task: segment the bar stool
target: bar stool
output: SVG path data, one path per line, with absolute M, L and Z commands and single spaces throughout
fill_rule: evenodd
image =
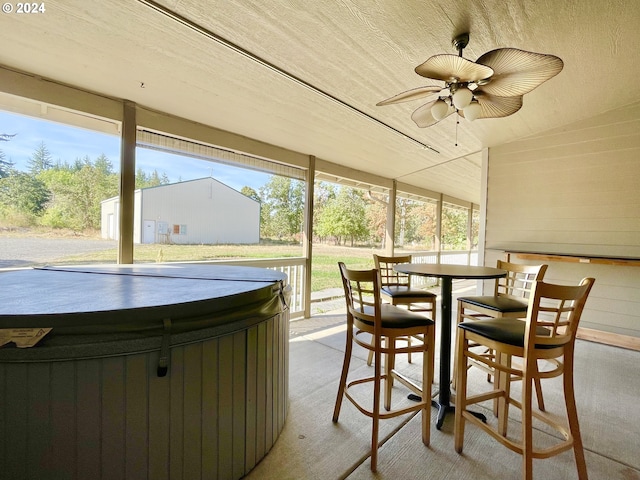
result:
M 468 396 L 468 368 L 459 368 L 457 372 L 457 387 L 455 409 L 454 444 L 457 452 L 462 454 L 465 426 L 465 422 L 469 421 L 510 449 L 523 456 L 522 479 L 529 480 L 533 479 L 533 459 L 551 457 L 573 447 L 579 478 L 583 480 L 588 479 L 576 408 L 573 379 L 574 348 L 577 329 L 585 303 L 595 280 L 591 278 L 584 278 L 577 287 L 536 282 L 530 296 L 526 321 L 500 318 L 481 321 L 469 321 L 458 324 L 456 357 L 459 365 L 464 365 L 469 358 L 482 363 L 498 372 L 499 385 L 494 380 L 494 389 L 484 393 Z M 564 395 L 568 425 L 548 415 L 532 410 L 532 391 L 536 380 L 563 376 Z M 560 433 L 564 439 L 547 448 L 533 448 L 533 419 L 539 420 Z M 497 425 L 482 422 L 467 407 L 492 399 L 497 399 L 498 407 Z M 520 409 L 522 425 L 520 438 L 515 440 L 507 438 L 507 423 L 510 405 Z M 512 399 L 510 387 L 513 380 L 522 381 L 522 395 L 520 400 Z M 481 345 L 495 351 L 493 358 L 471 350 L 470 345 Z M 537 367 L 537 360 L 548 360 L 556 366 L 553 370 L 540 372 Z M 512 365 L 512 357 L 519 357 L 523 363 L 518 368 Z
M 532 266 L 497 260 L 497 268 L 508 271 L 506 277 L 496 279 L 494 286 L 494 295 L 458 297 L 457 324 L 469 320 L 485 320 L 495 318 L 525 318 L 527 311 L 528 301 L 531 289 L 535 282 L 542 280 L 549 265 L 544 264 Z M 478 367 L 486 371 L 489 382 L 494 373 L 492 369 L 483 364 L 470 360 L 468 366 Z M 539 409 L 544 411 L 544 401 L 540 383 L 536 382 L 536 390 Z M 454 363 L 452 386 L 455 390 L 457 362 Z M 493 353 L 489 350 L 484 353 L 490 357 Z
M 426 317 L 392 305 L 382 303 L 380 295 L 380 275 L 377 269 L 361 271 L 347 269 L 343 262 L 338 262 L 344 287 L 347 310 L 347 326 L 346 345 L 342 371 L 332 420 L 337 423 L 344 396 L 362 413 L 372 419 L 371 456 L 371 469 L 374 473 L 377 468 L 378 435 L 380 419 L 390 418 L 416 411 L 421 411 L 422 419 L 422 440 L 425 445 L 430 445 L 430 420 L 431 400 L 430 391 L 433 378 L 435 333 L 434 322 Z M 348 380 L 353 343 L 374 353 L 374 375 Z M 422 385 L 416 383 L 395 369 L 395 354 L 410 352 L 423 354 Z M 391 395 L 394 379 L 422 398 L 419 402 L 411 402 L 409 406 L 391 409 Z M 373 384 L 373 394 L 366 401 L 351 392 L 353 388 L 364 384 Z M 424 341 L 417 344 L 398 347 L 397 340 L 413 335 L 421 335 Z M 381 412 L 380 397 L 384 379 L 384 412 Z M 383 354 L 386 359 L 383 372 L 381 364 Z M 367 335 L 371 335 L 374 339 L 370 342 Z M 427 393 L 423 395 L 423 388 Z

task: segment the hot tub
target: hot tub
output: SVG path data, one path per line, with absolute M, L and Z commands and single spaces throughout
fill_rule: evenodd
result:
M 0 347 L 0 470 L 2 478 L 137 479 L 237 479 L 245 475 L 265 456 L 278 437 L 287 415 L 288 381 L 288 314 L 284 273 L 259 268 L 193 264 L 155 264 L 41 268 L 0 273 L 0 329 L 52 328 L 34 348 Z

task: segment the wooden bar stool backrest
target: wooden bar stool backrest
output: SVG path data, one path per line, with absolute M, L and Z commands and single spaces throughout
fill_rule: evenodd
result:
M 437 295 L 425 289 L 413 286 L 410 275 L 395 270 L 394 266 L 401 264 L 412 263 L 412 255 L 384 256 L 375 254 L 373 255 L 375 267 L 379 272 L 380 276 L 381 297 L 393 305 L 404 306 L 411 311 L 422 312 L 434 321 L 436 320 L 436 309 Z M 413 338 L 419 341 L 423 340 L 418 336 L 416 337 L 410 337 L 406 339 L 410 344 Z M 367 362 L 370 366 L 373 360 L 372 353 L 370 351 Z M 411 364 L 412 358 L 410 352 L 407 357 Z
M 542 280 L 548 267 L 546 264 L 532 266 L 512 263 L 500 260 L 497 260 L 497 268 L 507 271 L 507 276 L 496 279 L 494 295 L 521 300 L 525 299 L 525 302 L 529 298 L 534 282 Z

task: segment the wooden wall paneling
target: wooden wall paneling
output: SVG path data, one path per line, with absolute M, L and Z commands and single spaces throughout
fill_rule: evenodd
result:
M 2 442 L 3 460 L 6 467 L 2 473 L 8 478 L 27 478 L 27 462 L 11 462 L 12 457 L 23 458 L 24 452 L 28 451 L 28 431 L 25 427 L 28 423 L 28 384 L 24 380 L 27 376 L 27 365 L 11 365 L 3 371 L 4 381 L 2 385 L 3 393 L 0 403 L 6 405 L 3 419 L 6 430 L 0 429 L 0 442 Z
M 286 417 L 288 398 L 288 315 L 279 315 L 254 327 L 200 342 L 172 347 L 167 377 L 157 377 L 158 350 L 104 358 L 0 364 L 0 402 L 5 410 L 0 418 L 0 478 L 89 478 L 141 480 L 169 480 L 238 479 L 244 477 L 270 450 L 282 430 Z
M 101 450 L 101 421 L 102 415 L 101 392 L 101 359 L 93 359 L 74 363 L 77 377 L 76 390 L 76 407 L 77 475 L 78 479 L 89 479 L 100 478 L 100 461 L 96 461 L 96 457 Z M 49 363 L 34 363 L 31 368 L 34 377 L 41 377 L 46 380 L 49 376 L 38 372 L 49 369 Z M 41 388 L 36 389 L 41 392 L 45 390 Z M 33 400 L 30 405 L 36 405 Z
M 175 347 L 170 350 L 169 370 L 167 374 L 170 381 L 170 396 L 171 400 L 170 409 L 170 415 L 169 478 L 172 480 L 192 480 L 183 477 L 184 465 L 184 450 L 189 447 L 184 443 L 184 398 L 183 394 L 184 388 L 184 351 L 182 347 Z
M 75 398 L 76 374 L 74 362 L 54 362 L 51 367 L 51 432 L 56 441 L 52 443 L 52 471 L 64 471 L 69 463 L 75 464 L 76 458 L 76 409 Z
M 125 427 L 126 431 L 125 440 L 125 478 L 146 480 L 148 472 L 148 420 L 149 416 L 147 398 L 148 400 L 148 353 L 125 356 Z
M 276 321 L 275 323 L 277 339 L 276 343 L 278 348 L 277 365 L 278 384 L 277 397 L 279 400 L 278 407 L 275 412 L 277 416 L 277 423 L 278 429 L 275 435 L 278 436 L 284 424 L 287 408 L 287 404 L 286 387 L 288 376 L 286 376 L 286 371 L 285 354 L 286 350 L 285 339 L 285 333 L 288 329 L 288 325 L 284 324 L 280 321 Z
M 245 470 L 248 471 L 255 467 L 257 462 L 256 455 L 257 429 L 256 427 L 257 423 L 257 355 L 258 327 L 253 327 L 247 330 L 246 337 L 247 361 L 246 374 L 246 426 L 245 449 L 246 455 Z
M 126 442 L 124 392 L 125 359 L 121 357 L 110 357 L 102 360 L 102 417 L 101 421 L 102 443 L 101 455 L 102 463 L 102 469 L 101 480 L 117 480 L 125 478 L 125 467 L 124 463 Z
M 504 251 L 526 251 L 550 254 L 561 253 L 576 256 L 593 256 L 640 258 L 640 162 L 640 103 L 636 104 L 567 126 L 490 149 L 487 180 L 487 209 L 485 265 L 495 265 L 495 259 L 504 258 Z M 596 265 L 605 262 L 598 260 L 569 262 L 537 258 L 534 263 L 549 263 L 546 280 L 576 282 L 586 276 L 595 276 L 596 282 L 585 309 L 580 326 L 609 333 L 640 338 L 640 268 L 610 261 L 611 265 Z M 521 263 L 531 259 L 519 259 Z
M 27 418 L 27 424 L 21 426 L 28 435 L 27 444 L 27 453 L 28 457 L 36 460 L 26 466 L 30 477 L 39 478 L 53 464 L 50 428 L 51 430 L 51 372 L 48 365 L 30 364 L 26 370 L 27 378 L 23 380 L 27 388 L 27 403 L 28 407 Z M 14 442 L 13 434 L 7 435 L 7 441 Z
M 148 450 L 148 459 L 149 463 L 148 472 L 148 480 L 169 480 L 169 473 L 171 421 L 171 378 L 174 366 L 170 363 L 167 377 L 157 377 L 157 367 L 160 355 L 157 351 L 149 354 L 149 360 L 147 366 L 148 389 L 149 393 L 148 404 L 149 415 Z
M 265 439 L 266 435 L 265 431 L 266 417 L 266 397 L 267 393 L 266 388 L 266 360 L 267 356 L 266 347 L 266 325 L 264 322 L 258 325 L 257 371 L 256 406 L 257 415 L 256 444 L 256 452 L 257 458 L 263 458 L 267 451 L 265 444 Z
M 240 478 L 246 473 L 245 466 L 245 460 L 246 452 L 245 448 L 246 440 L 246 401 L 247 396 L 246 389 L 246 331 L 241 331 L 233 334 L 233 364 L 232 368 L 233 374 L 233 425 L 232 429 L 233 433 L 232 443 L 233 457 L 232 473 L 233 478 Z
M 216 478 L 218 469 L 218 436 L 217 432 L 218 418 L 218 400 L 217 396 L 218 392 L 218 340 L 214 339 L 204 343 L 202 354 L 202 390 L 203 402 L 202 421 L 203 425 L 202 440 L 202 478 Z
M 225 361 L 219 362 L 218 369 L 219 384 L 218 395 L 219 408 L 218 429 L 219 461 L 218 478 L 225 478 L 231 475 L 233 464 L 232 460 L 233 452 L 232 444 L 233 432 L 233 417 L 228 413 L 233 411 L 233 372 L 231 363 L 233 356 L 233 338 L 230 336 L 219 337 L 219 353 L 220 359 Z
M 184 447 L 183 474 L 185 479 L 202 479 L 202 421 L 203 403 L 201 379 L 203 374 L 202 369 L 202 342 L 180 347 L 184 352 L 184 414 L 183 418 L 184 424 L 183 431 L 185 442 Z
M 0 465 L 8 466 L 7 457 L 7 441 L 9 429 L 7 427 L 5 419 L 5 415 L 0 415 Z M 5 365 L 0 365 L 0 405 L 9 405 L 9 401 L 7 389 L 7 373 Z
M 269 451 L 273 443 L 273 409 L 274 403 L 273 394 L 274 372 L 273 374 L 274 351 L 273 326 L 274 321 L 273 319 L 266 322 L 266 355 L 265 366 L 266 382 L 265 386 L 266 390 L 266 398 L 265 437 L 265 447 L 267 452 Z

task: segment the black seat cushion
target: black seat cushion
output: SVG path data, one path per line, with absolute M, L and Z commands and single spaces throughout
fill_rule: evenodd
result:
M 397 329 L 425 326 L 433 325 L 434 321 L 425 316 L 388 304 L 382 303 L 381 308 L 382 328 L 399 328 Z M 366 306 L 364 310 L 365 314 L 373 316 L 374 315 L 374 311 L 373 307 Z M 369 325 L 373 326 L 373 322 L 364 321 Z
M 524 337 L 526 325 L 525 321 L 517 319 L 501 318 L 494 319 L 462 322 L 457 326 L 460 328 L 492 340 L 519 347 L 524 347 Z M 542 336 L 550 336 L 550 332 L 547 328 L 539 326 L 537 329 L 537 335 Z M 560 345 L 536 345 L 536 348 L 545 349 L 555 348 Z
M 411 288 L 404 286 L 382 286 L 381 291 L 394 298 L 411 297 L 436 298 L 436 294 L 423 289 L 415 288 Z
M 474 296 L 470 297 L 459 297 L 458 300 L 468 304 L 493 310 L 499 312 L 526 312 L 528 307 L 527 302 L 513 299 L 508 297 L 500 296 Z

